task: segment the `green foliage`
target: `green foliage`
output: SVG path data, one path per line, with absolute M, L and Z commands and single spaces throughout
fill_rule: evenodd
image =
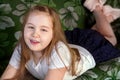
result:
M 17 41 L 18 41 L 18 37 L 20 36 L 20 31 L 22 24 L 21 25 L 22 20 L 21 20 L 23 15 L 24 15 L 27 10 L 32 6 L 37 5 L 47 5 L 54 8 L 55 9 L 59 12 L 61 18 L 61 22 L 63 27 L 63 29 L 72 29 L 76 27 L 83 28 L 84 28 L 85 24 L 85 18 L 89 16 L 92 18 L 89 20 L 93 19 L 93 16 L 90 16 L 88 11 L 87 13 L 82 3 L 82 0 L 0 0 L 0 76 L 7 65 L 14 48 Z M 120 59 L 118 58 L 119 59 L 111 60 L 111 61 L 100 64 L 98 64 L 95 68 L 88 71 L 84 74 L 76 79 L 77 80 L 115 80 L 120 79 Z M 119 48 L 120 46 L 120 18 L 112 23 L 113 27 L 114 30 L 119 41 L 118 46 Z M 120 0 L 109 0 L 105 3 L 108 4 L 109 4 L 114 7 L 119 8 L 120 8 Z M 70 21 L 73 20 L 72 22 Z

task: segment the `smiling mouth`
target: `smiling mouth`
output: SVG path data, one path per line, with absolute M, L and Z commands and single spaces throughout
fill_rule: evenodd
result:
M 41 43 L 38 41 L 34 40 L 30 40 L 31 44 L 35 45 Z

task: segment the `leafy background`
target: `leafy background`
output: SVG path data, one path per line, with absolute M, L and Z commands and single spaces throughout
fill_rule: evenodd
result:
M 83 5 L 84 0 L 0 0 L 0 75 L 2 74 L 7 65 L 14 48 L 18 40 L 21 33 L 20 30 L 21 28 L 22 18 L 25 13 L 30 7 L 38 4 L 39 5 L 43 4 L 52 7 L 58 11 L 60 15 L 62 26 L 64 30 L 68 29 L 70 30 L 76 27 L 83 28 L 91 28 L 89 27 L 95 23 L 95 22 L 94 18 L 91 12 L 88 11 Z M 98 64 L 97 65 L 95 68 L 88 71 L 81 76 L 76 79 L 77 80 L 115 80 L 119 79 L 120 80 L 120 60 L 119 58 L 115 58 L 117 59 L 114 59 L 104 63 Z M 118 43 L 116 47 L 120 48 L 120 18 L 118 19 L 112 23 L 110 24 L 114 27 L 113 28 L 118 40 Z M 120 0 L 107 0 L 106 4 L 108 4 L 116 8 L 120 8 Z

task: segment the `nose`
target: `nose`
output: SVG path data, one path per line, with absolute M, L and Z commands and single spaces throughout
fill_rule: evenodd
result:
M 39 31 L 37 30 L 35 30 L 32 35 L 33 37 L 38 38 L 40 37 Z

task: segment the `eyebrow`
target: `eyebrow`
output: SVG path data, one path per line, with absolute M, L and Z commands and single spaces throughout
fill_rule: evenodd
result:
M 49 27 L 44 25 L 41 26 L 41 27 L 49 29 Z M 35 25 L 31 23 L 27 23 L 26 25 L 31 25 L 35 26 Z
M 44 25 L 42 26 L 41 27 L 49 29 L 51 27 L 45 26 Z
M 34 24 L 30 23 L 26 23 L 26 25 L 33 25 L 36 26 Z

